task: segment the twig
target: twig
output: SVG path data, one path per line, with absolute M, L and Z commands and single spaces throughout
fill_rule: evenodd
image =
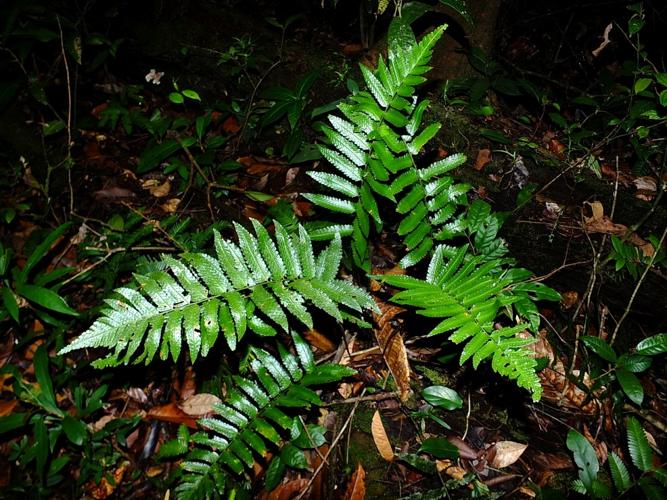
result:
M 61 51 L 65 68 L 67 87 L 67 92 L 68 108 L 66 125 L 67 135 L 67 165 L 66 163 L 68 181 L 68 185 L 70 193 L 69 199 L 70 203 L 70 214 L 74 213 L 74 195 L 71 172 L 72 164 L 71 159 L 72 137 L 72 108 L 73 104 L 70 72 L 64 44 L 64 40 L 60 17 L 56 16 L 60 37 Z
M 332 443 L 324 457 L 324 459 L 316 469 L 306 485 L 296 498 L 295 500 L 301 500 L 305 495 L 324 466 L 324 465 L 328 463 L 328 458 L 331 453 L 342 437 L 353 418 L 360 401 L 357 401 L 351 411 L 344 424 Z M 362 395 L 367 390 L 364 388 Z
M 387 399 L 394 398 L 399 396 L 398 392 L 393 391 L 391 392 L 384 392 L 370 395 L 366 396 L 361 396 L 353 397 L 341 400 L 333 401 L 329 403 L 325 403 L 324 406 L 334 406 L 340 404 L 348 404 L 357 403 L 365 401 L 379 401 Z
M 107 252 L 104 257 L 83 269 L 73 276 L 63 281 L 61 285 L 65 285 L 73 281 L 104 263 L 113 255 L 126 251 L 149 251 L 172 252 L 177 250 L 172 247 L 164 247 L 138 246 L 136 247 L 120 247 L 109 249 L 103 249 Z M 95 247 L 87 247 L 86 250 L 102 250 Z
M 667 226 L 663 231 L 662 235 L 652 256 L 651 257 L 635 287 L 628 303 L 623 314 L 617 323 L 610 340 L 610 345 L 613 345 L 617 334 L 620 329 L 621 325 L 628 315 L 636 297 L 638 291 L 661 249 L 666 236 L 667 236 Z

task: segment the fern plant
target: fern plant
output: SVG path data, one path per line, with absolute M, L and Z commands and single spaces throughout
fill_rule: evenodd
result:
M 256 457 L 264 457 L 272 446 L 280 445 L 281 435 L 293 433 L 299 422 L 288 415 L 289 411 L 295 409 L 303 410 L 322 403 L 319 397 L 309 386 L 334 382 L 357 372 L 349 367 L 335 364 L 315 365 L 310 347 L 297 333 L 292 333 L 296 356 L 281 344 L 277 344 L 277 357 L 260 348 L 251 348 L 251 374 L 245 377 L 233 376 L 233 386 L 228 388 L 224 402 L 213 406 L 214 416 L 201 419 L 198 423 L 205 429 L 191 437 L 195 445 L 182 464 L 182 476 L 176 492 L 180 499 L 216 498 L 227 490 L 228 476 L 238 476 L 251 469 Z M 172 456 L 187 453 L 190 434 L 183 428 L 176 440 L 166 444 L 166 449 L 160 453 L 164 456 Z M 297 448 L 293 453 L 300 453 Z
M 328 247 L 315 256 L 311 240 L 304 228 L 298 227 L 298 236 L 291 236 L 279 223 L 275 223 L 275 242 L 261 224 L 253 220 L 256 236 L 237 224 L 238 245 L 214 233 L 216 258 L 204 253 L 187 253 L 178 258 L 163 256 L 155 271 L 135 277 L 137 288 L 126 286 L 114 289 L 114 298 L 106 299 L 107 306 L 90 328 L 59 353 L 64 354 L 78 349 L 99 347 L 113 350 L 92 365 L 99 368 L 132 362 L 150 362 L 158 351 L 162 360 L 170 356 L 177 361 L 185 340 L 191 360 L 195 361 L 199 355 L 206 356 L 222 332 L 229 348 L 234 351 L 248 329 L 262 336 L 276 336 L 277 328 L 286 332 L 290 331 L 288 315 L 293 316 L 310 329 L 314 325 L 309 309 L 311 305 L 340 321 L 346 318 L 353 319 L 365 309 L 375 309 L 374 302 L 366 292 L 348 281 L 336 278 L 342 254 L 340 237 L 335 237 Z M 134 356 L 141 347 L 141 355 Z
M 409 26 L 399 19 L 392 22 L 387 65 L 381 57 L 375 72 L 361 65 L 361 71 L 368 89 L 354 94 L 347 103 L 338 106 L 345 118 L 333 115 L 327 117 L 332 127 L 322 127 L 330 146 L 319 146 L 323 157 L 333 165 L 338 172 L 308 172 L 312 178 L 335 195 L 312 193 L 303 195 L 318 206 L 353 217 L 350 224 L 321 224 L 309 232 L 313 238 L 323 239 L 337 234 L 350 235 L 353 262 L 365 271 L 370 271 L 370 242 L 373 233 L 382 230 L 383 222 L 377 196 L 387 198 L 401 218 L 397 230 L 408 252 L 399 263 L 404 267 L 412 266 L 428 255 L 437 241 L 445 241 L 463 233 L 465 219 L 458 209 L 467 204 L 466 193 L 470 188 L 469 184 L 456 183 L 447 173 L 467 160 L 463 154 L 455 154 L 423 167 L 418 165 L 417 156 L 441 127 L 437 122 L 422 128 L 422 119 L 428 104 L 427 100 L 420 101 L 415 97 L 416 86 L 424 82 L 433 48 L 447 26 L 440 26 L 417 42 Z
M 456 250 L 439 244 L 430 262 L 425 280 L 403 275 L 386 275 L 377 277 L 386 283 L 402 290 L 392 297 L 392 302 L 417 308 L 420 315 L 443 319 L 428 335 L 434 335 L 450 332 L 449 340 L 457 344 L 464 344 L 460 358 L 460 365 L 471 359 L 475 369 L 484 359 L 491 358 L 491 366 L 494 371 L 515 381 L 519 386 L 531 391 L 533 400 L 538 401 L 543 390 L 536 372 L 537 363 L 532 352 L 524 347 L 534 341 L 515 336 L 529 325 L 524 324 L 496 329 L 494 323 L 500 309 L 517 301 L 521 297 L 510 292 L 515 278 L 501 267 L 507 262 L 502 259 L 487 259 L 483 256 L 469 256 L 467 245 Z
M 575 462 L 579 469 L 578 478 L 571 485 L 576 492 L 595 498 L 605 499 L 614 497 L 614 488 L 620 497 L 626 495 L 632 498 L 632 490 L 637 495 L 636 487 L 641 488 L 644 498 L 664 498 L 667 494 L 667 470 L 653 465 L 654 457 L 646 432 L 638 420 L 630 416 L 627 421 L 627 443 L 631 462 L 640 473 L 639 477 L 633 480 L 633 475 L 624 461 L 616 452 L 612 451 L 608 457 L 610 474 L 612 481 L 611 485 L 599 478 L 600 465 L 595 450 L 589 441 L 581 434 L 573 429 L 569 431 L 567 438 L 567 448 L 573 452 Z

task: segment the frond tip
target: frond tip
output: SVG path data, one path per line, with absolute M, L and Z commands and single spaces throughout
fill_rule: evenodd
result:
M 345 280 L 336 279 L 342 255 L 340 236 L 336 235 L 331 243 L 316 256 L 309 236 L 303 227 L 298 226 L 298 235 L 291 235 L 276 221 L 274 239 L 261 224 L 253 220 L 255 235 L 236 224 L 238 244 L 223 238 L 215 231 L 215 257 L 201 253 L 185 253 L 178 258 L 162 256 L 163 269 L 144 275 L 135 275 L 136 286 L 126 286 L 115 289 L 99 319 L 77 339 L 59 352 L 63 354 L 79 349 L 100 347 L 114 350 L 92 364 L 97 367 L 113 366 L 130 362 L 150 362 L 158 351 L 162 360 L 170 356 L 175 360 L 179 357 L 184 339 L 192 362 L 200 355 L 206 356 L 222 332 L 229 348 L 233 351 L 248 329 L 261 336 L 274 336 L 278 330 L 289 331 L 290 317 L 294 317 L 308 328 L 314 326 L 310 311 L 313 306 L 340 321 L 347 315 L 354 315 L 375 307 L 373 300 L 365 291 Z M 143 350 L 139 356 L 134 356 L 142 346 Z

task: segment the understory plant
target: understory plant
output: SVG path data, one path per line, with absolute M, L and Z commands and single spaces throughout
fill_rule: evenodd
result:
M 513 267 L 514 261 L 504 256 L 507 250 L 497 237 L 500 220 L 482 201 L 469 205 L 466 193 L 471 187 L 446 174 L 466 161 L 463 155 L 454 154 L 422 166 L 421 151 L 441 125 L 421 125 L 428 102 L 416 98 L 416 86 L 424 81 L 433 47 L 445 28 L 439 27 L 418 42 L 407 25 L 398 18 L 390 29 L 389 58 L 373 71 L 361 66 L 368 90 L 356 93 L 338 107 L 345 118 L 329 116 L 332 127 L 323 129 L 330 145 L 321 147 L 322 154 L 338 170 L 336 174 L 324 171 L 309 173 L 328 191 L 307 196 L 315 204 L 349 216 L 349 220 L 311 224 L 306 228 L 296 223 L 292 232 L 274 220 L 275 235 L 253 219 L 254 234 L 236 224 L 237 243 L 214 233 L 215 253 L 191 252 L 177 256 L 164 256 L 145 273 L 136 274 L 132 283 L 115 289 L 94 324 L 59 354 L 86 348 L 101 348 L 104 354 L 92 364 L 99 368 L 170 358 L 176 362 L 186 350 L 191 362 L 213 354 L 241 360 L 226 388 L 224 401 L 213 406 L 212 416 L 198 421 L 202 430 L 191 437 L 183 429 L 164 454 L 186 454 L 177 493 L 183 498 L 218 498 L 252 468 L 254 462 L 282 445 L 281 460 L 272 460 L 270 470 L 304 465 L 295 443 L 302 431 L 296 414 L 322 402 L 311 386 L 335 382 L 355 372 L 336 364 L 315 364 L 309 345 L 297 334 L 298 328 L 314 328 L 314 309 L 336 320 L 367 326 L 362 314 L 378 309 L 369 293 L 349 280 L 338 278 L 340 263 L 347 250 L 358 267 L 370 272 L 371 240 L 385 225 L 384 205 L 399 214 L 396 230 L 407 250 L 400 264 L 407 269 L 432 255 L 425 281 L 411 276 L 383 276 L 384 283 L 404 290 L 393 297 L 395 302 L 417 308 L 420 314 L 442 320 L 430 334 L 449 332 L 452 343 L 465 343 L 460 362 L 472 359 L 473 366 L 490 357 L 493 369 L 531 391 L 535 401 L 541 393 L 534 356 L 525 346 L 532 341 L 515 335 L 536 324 L 535 300 L 559 297 L 551 289 L 525 281 L 531 273 Z M 506 327 L 496 327 L 501 312 L 522 315 L 528 322 Z M 332 240 L 318 253 L 312 240 Z M 267 474 L 267 484 L 275 484 L 275 474 Z M 474 243 L 459 245 L 456 236 Z M 263 337 L 275 337 L 273 344 Z

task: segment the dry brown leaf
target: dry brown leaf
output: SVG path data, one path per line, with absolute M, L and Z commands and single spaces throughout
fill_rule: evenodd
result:
M 139 403 L 144 404 L 148 402 L 148 398 L 146 394 L 143 389 L 136 387 L 131 387 L 127 389 L 127 394 L 129 398 Z
M 350 478 L 346 491 L 343 497 L 343 500 L 364 500 L 366 491 L 365 484 L 365 471 L 360 462 L 357 468 Z
M 347 366 L 350 364 L 351 359 L 351 355 L 354 351 L 356 340 L 353 338 L 347 342 L 347 345 L 339 362 L 340 365 Z M 352 395 L 353 387 L 351 383 L 347 382 L 343 382 L 342 384 L 339 384 L 338 393 L 344 398 L 348 398 Z
M 177 198 L 171 198 L 164 203 L 160 205 L 160 208 L 167 213 L 173 213 L 177 210 L 179 205 L 180 205 L 181 200 Z
M 446 474 L 450 477 L 456 480 L 462 480 L 466 474 L 466 470 L 458 466 L 453 464 L 450 460 L 437 460 L 436 465 L 437 471 L 440 473 L 444 472 Z
M 491 160 L 491 149 L 480 149 L 479 151 L 473 168 L 477 171 L 481 171 Z
M 332 343 L 330 339 L 318 331 L 314 329 L 307 331 L 304 335 L 306 339 L 310 344 L 318 349 L 324 353 L 328 353 L 332 352 L 336 350 L 336 346 Z
M 579 295 L 577 291 L 566 291 L 561 293 L 562 298 L 561 305 L 563 309 L 567 310 L 574 306 L 579 300 Z
M 175 423 L 180 424 L 184 424 L 191 428 L 197 428 L 196 418 L 191 416 L 186 413 L 173 402 L 161 406 L 157 406 L 150 409 L 147 414 L 147 417 L 152 419 Z
M 287 170 L 285 177 L 285 182 L 284 186 L 288 186 L 289 185 L 294 181 L 300 170 L 300 168 L 298 167 L 292 167 Z
M 403 401 L 407 400 L 411 392 L 410 383 L 410 368 L 404 343 L 402 337 L 398 331 L 394 329 L 392 322 L 393 318 L 399 313 L 404 311 L 404 309 L 394 305 L 389 304 L 375 298 L 376 302 L 382 313 L 373 315 L 377 326 L 374 331 L 379 346 L 380 346 L 384 359 L 394 378 L 400 394 L 400 399 Z
M 17 405 L 18 404 L 18 400 L 14 399 L 7 401 L 0 401 L 0 417 L 3 417 L 8 415 L 12 413 L 14 409 Z
M 603 35 L 603 39 L 599 46 L 591 52 L 594 57 L 598 57 L 602 51 L 610 42 L 609 35 L 613 27 L 613 23 L 609 23 L 605 28 Z
M 142 182 L 142 188 L 148 190 L 152 196 L 157 198 L 164 197 L 168 195 L 171 189 L 171 183 L 168 179 L 161 185 L 157 179 L 147 179 Z
M 586 205 L 590 208 L 592 215 L 591 217 L 584 216 L 584 220 L 587 225 L 603 219 L 604 215 L 604 208 L 601 202 L 597 201 L 592 202 L 594 203 L 584 202 L 585 206 Z
M 376 410 L 373 416 L 371 427 L 371 431 L 373 439 L 378 450 L 383 459 L 391 462 L 394 458 L 394 454 L 393 449 L 388 437 L 381 418 L 379 411 Z
M 599 400 L 589 394 L 570 381 L 565 374 L 568 372 L 562 360 L 556 357 L 553 349 L 547 339 L 545 330 L 540 330 L 534 343 L 527 346 L 527 348 L 533 350 L 536 358 L 547 358 L 549 362 L 547 367 L 538 373 L 543 389 L 543 400 L 563 408 L 580 411 L 587 414 L 597 414 L 600 409 Z M 590 377 L 586 372 L 581 380 L 588 387 L 593 386 Z M 522 338 L 531 338 L 531 334 L 527 332 L 522 332 L 516 335 Z M 600 394 L 605 388 L 601 387 L 591 395 L 595 396 Z M 571 373 L 576 379 L 579 375 L 579 370 L 573 370 Z
M 221 127 L 224 132 L 228 134 L 235 134 L 239 131 L 241 127 L 237 120 L 234 116 L 230 116 L 222 123 Z
M 290 500 L 294 498 L 306 488 L 308 484 L 308 479 L 303 478 L 299 479 L 296 479 L 283 484 L 278 485 L 275 489 L 270 492 L 265 492 L 259 496 L 260 500 Z
M 94 433 L 99 431 L 103 429 L 108 423 L 116 419 L 116 417 L 112 415 L 105 415 L 96 421 L 92 423 L 88 424 L 89 429 Z
M 113 494 L 118 485 L 120 485 L 124 475 L 130 464 L 128 461 L 124 461 L 113 473 L 113 481 L 108 480 L 106 474 L 101 480 L 99 484 L 97 484 L 92 480 L 85 484 L 85 488 L 90 496 L 96 500 L 104 500 Z
M 529 445 L 510 441 L 501 441 L 494 444 L 493 449 L 495 453 L 492 460 L 490 462 L 491 467 L 498 468 L 506 467 L 516 462 Z
M 221 399 L 213 394 L 205 393 L 201 393 L 192 396 L 179 404 L 180 408 L 188 415 L 196 417 L 200 417 L 208 414 L 213 411 L 213 406 L 218 403 L 221 403 Z

